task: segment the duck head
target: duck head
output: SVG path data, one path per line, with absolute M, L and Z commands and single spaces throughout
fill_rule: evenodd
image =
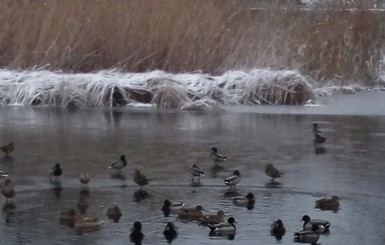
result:
M 216 147 L 212 147 L 212 152 L 217 153 L 217 151 L 218 151 Z
M 300 221 L 304 221 L 305 224 L 309 222 L 310 220 L 311 222 L 311 218 L 307 215 L 304 215 Z
M 138 221 L 136 221 L 133 225 L 134 230 L 140 231 L 142 228 L 142 224 Z

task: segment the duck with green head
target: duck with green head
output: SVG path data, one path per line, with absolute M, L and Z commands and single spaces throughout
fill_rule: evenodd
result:
M 313 223 L 310 230 L 304 230 L 297 232 L 294 233 L 294 237 L 293 241 L 295 242 L 302 243 L 309 243 L 313 245 L 316 245 L 319 239 L 319 234 L 317 233 L 318 227 L 318 225 Z

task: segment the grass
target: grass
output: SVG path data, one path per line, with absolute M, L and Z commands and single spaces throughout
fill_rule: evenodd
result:
M 171 72 L 201 71 L 213 74 L 221 74 L 228 70 L 237 69 L 271 68 L 276 69 L 296 69 L 317 80 L 338 79 L 345 81 L 352 79 L 367 79 L 377 76 L 382 68 L 382 60 L 385 40 L 385 13 L 371 11 L 368 5 L 362 4 L 355 6 L 356 11 L 351 11 L 339 5 L 337 11 L 334 5 L 322 10 L 304 11 L 295 6 L 284 7 L 276 2 L 261 9 L 251 0 L 117 0 L 65 0 L 2 0 L 0 6 L 0 66 L 15 69 L 45 68 L 51 70 L 61 70 L 71 72 L 87 72 L 113 68 L 117 68 L 123 71 L 140 72 L 159 69 Z

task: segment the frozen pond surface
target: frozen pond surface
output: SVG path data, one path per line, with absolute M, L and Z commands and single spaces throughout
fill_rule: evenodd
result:
M 0 169 L 8 172 L 16 187 L 13 210 L 3 209 L 3 220 L 0 224 L 0 244 L 130 244 L 128 236 L 133 223 L 138 219 L 143 223 L 144 244 L 167 244 L 162 234 L 166 223 L 172 220 L 179 228 L 179 237 L 171 244 L 277 244 L 275 238 L 269 235 L 270 224 L 275 219 L 282 218 L 287 230 L 280 244 L 293 244 L 293 232 L 300 230 L 302 226 L 300 219 L 305 213 L 314 218 L 321 218 L 331 221 L 330 235 L 320 237 L 321 244 L 381 244 L 385 242 L 385 192 L 385 93 L 379 91 L 323 98 L 324 106 L 289 107 L 273 106 L 249 107 L 229 107 L 222 111 L 199 112 L 187 111 L 159 111 L 147 109 L 84 109 L 73 112 L 63 109 L 19 107 L 0 107 L 0 144 L 4 145 L 10 141 L 15 143 L 16 150 L 9 158 L 1 157 Z M 233 216 L 238 220 L 235 241 L 209 238 L 209 228 L 193 222 L 176 221 L 176 215 L 165 218 L 160 210 L 165 198 L 184 201 L 189 208 L 200 204 L 206 209 L 206 213 L 215 213 L 221 208 L 227 216 Z M 99 231 L 77 235 L 73 228 L 58 224 L 57 214 L 60 209 L 76 208 L 80 188 L 78 178 L 79 172 L 84 169 L 91 174 L 89 207 L 87 213 L 94 215 L 105 221 Z M 242 180 L 237 188 L 240 193 L 254 192 L 256 199 L 255 209 L 250 210 L 234 206 L 229 198 L 224 197 L 226 189 L 222 179 L 236 169 L 241 172 Z M 139 169 L 153 180 L 146 188 L 151 197 L 138 202 L 134 201 L 134 193 L 140 188 L 132 181 L 134 169 Z M 341 208 L 337 213 L 315 209 L 315 200 L 337 194 L 341 199 Z M 48 180 L 47 170 L 60 161 L 65 172 L 61 178 L 63 190 L 58 194 Z M 326 137 L 325 154 L 316 154 L 313 148 L 311 126 L 316 121 Z M 111 178 L 107 165 L 118 159 L 121 154 L 125 154 L 129 163 L 123 172 L 126 179 Z M 268 178 L 264 173 L 264 166 L 270 162 L 284 172 L 284 176 L 278 180 L 282 185 L 272 189 Z M 222 170 L 216 171 L 208 157 L 214 145 L 229 157 Z M 199 164 L 206 172 L 200 187 L 192 187 L 189 168 L 195 163 Z M 123 215 L 118 224 L 108 220 L 104 212 L 115 202 L 122 208 Z M 0 200 L 4 206 L 5 198 L 1 195 Z

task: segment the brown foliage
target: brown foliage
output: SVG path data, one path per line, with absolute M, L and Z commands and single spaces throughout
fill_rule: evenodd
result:
M 84 72 L 113 68 L 136 72 L 158 69 L 174 72 L 201 70 L 205 72 L 216 74 L 232 69 L 248 69 L 266 67 L 278 69 L 293 68 L 318 79 L 338 77 L 353 79 L 375 75 L 380 67 L 380 60 L 383 54 L 385 32 L 384 27 L 385 13 L 370 11 L 365 4 L 354 11 L 344 9 L 334 10 L 335 5 L 328 10 L 303 11 L 296 6 L 279 5 L 277 0 L 274 5 L 266 5 L 262 8 L 256 8 L 255 1 L 249 0 L 128 0 L 124 1 L 98 0 L 22 0 L 2 0 L 0 6 L 0 66 L 19 69 L 38 67 L 46 67 L 52 70 L 60 69 L 65 71 Z

